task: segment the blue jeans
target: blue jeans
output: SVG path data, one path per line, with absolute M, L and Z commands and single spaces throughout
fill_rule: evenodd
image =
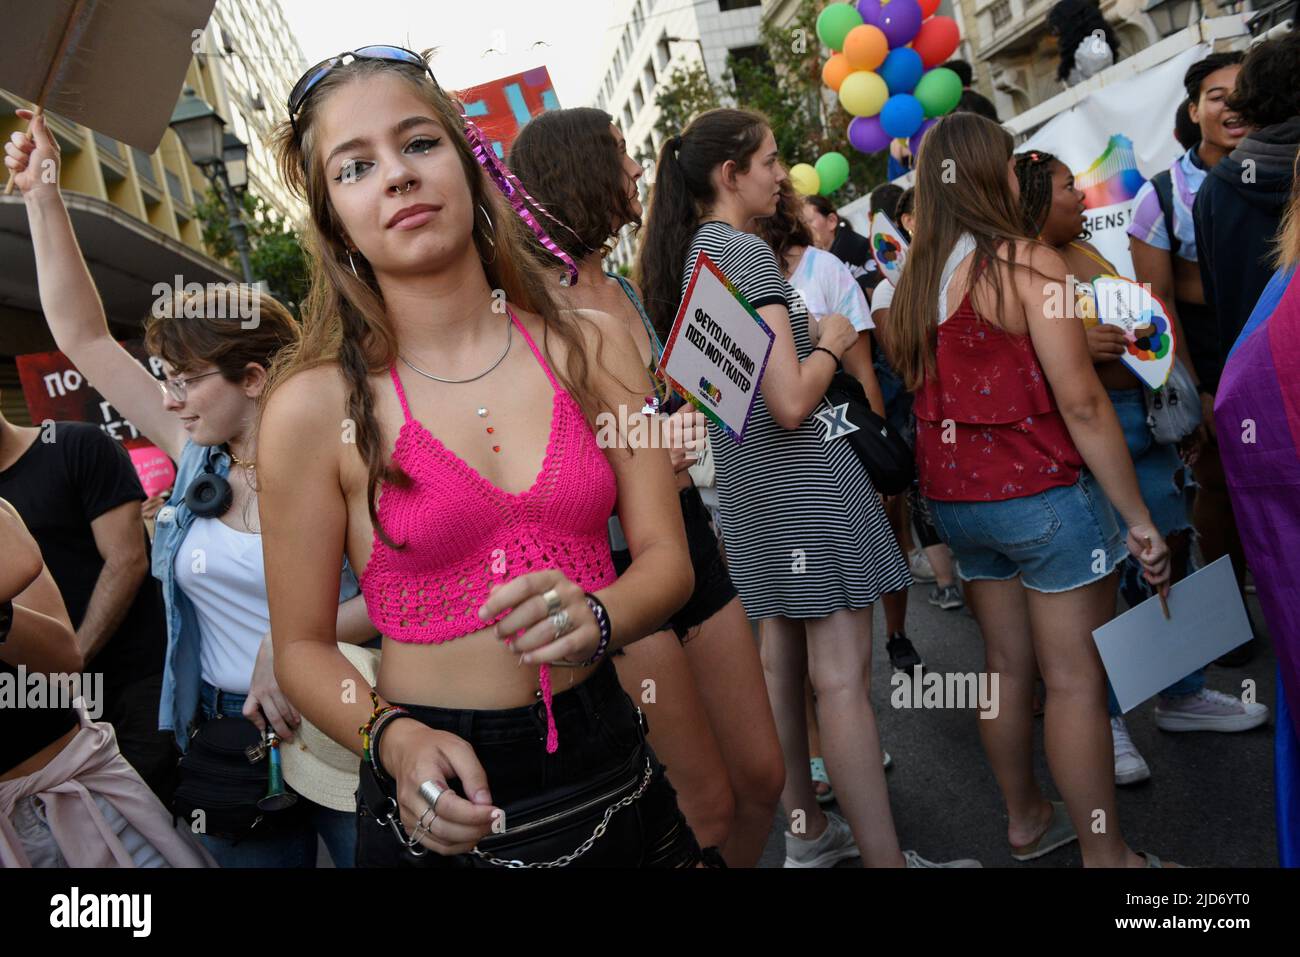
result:
M 317 859 L 317 838 L 324 842 L 336 868 L 349 868 L 355 866 L 356 846 L 356 814 L 324 807 L 308 800 L 300 795 L 291 820 L 273 836 L 263 839 L 247 838 L 236 843 L 225 837 L 202 834 L 197 836 L 221 867 L 286 868 L 315 868 Z M 241 715 L 246 696 L 217 690 L 205 682 L 201 688 L 200 705 L 204 718 L 209 719 L 219 714 L 232 717 Z

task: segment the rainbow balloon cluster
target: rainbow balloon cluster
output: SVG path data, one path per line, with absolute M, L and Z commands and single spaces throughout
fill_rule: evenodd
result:
M 954 19 L 934 15 L 941 0 L 860 0 L 855 4 L 844 2 L 830 3 L 818 17 L 816 28 L 820 41 L 835 52 L 823 66 L 822 81 L 837 94 L 842 107 L 854 117 L 848 128 L 849 143 L 860 152 L 873 153 L 885 149 L 894 138 L 909 138 L 914 153 L 922 136 L 938 118 L 955 108 L 963 91 L 957 74 L 939 65 L 951 58 L 961 38 Z M 834 153 L 819 158 L 816 167 L 801 163 L 790 170 L 795 188 L 806 195 L 819 192 L 824 195 L 844 185 L 842 178 L 830 189 L 820 177 L 822 165 L 830 157 L 844 158 Z

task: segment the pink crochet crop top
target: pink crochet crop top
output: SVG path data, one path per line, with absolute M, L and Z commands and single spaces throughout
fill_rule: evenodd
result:
M 586 592 L 594 592 L 616 581 L 606 527 L 618 494 L 614 474 L 576 400 L 561 387 L 527 331 L 511 311 L 510 316 L 546 373 L 554 391 L 550 437 L 541 470 L 531 487 L 518 494 L 502 491 L 445 446 L 412 416 L 395 364 L 389 369 L 405 418 L 394 447 L 393 460 L 412 480 L 409 486 L 384 485 L 376 514 L 389 536 L 404 547 L 394 550 L 374 536 L 372 556 L 359 582 L 371 620 L 384 636 L 403 643 L 441 643 L 485 628 L 476 614 L 493 586 L 532 571 L 557 568 Z M 550 666 L 541 665 L 539 682 L 548 718 L 547 752 L 554 752 L 558 745 L 551 705 Z

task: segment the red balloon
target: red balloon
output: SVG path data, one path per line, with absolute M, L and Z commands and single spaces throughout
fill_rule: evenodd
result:
M 933 16 L 923 22 L 918 32 L 911 42 L 911 46 L 921 57 L 923 66 L 928 69 L 945 63 L 956 49 L 960 41 L 959 28 L 952 18 L 941 16 Z
M 917 0 L 922 12 L 923 18 L 929 18 L 935 14 L 940 5 L 940 0 Z

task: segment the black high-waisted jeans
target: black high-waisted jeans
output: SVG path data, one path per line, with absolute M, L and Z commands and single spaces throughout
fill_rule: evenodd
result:
M 651 778 L 638 799 L 612 813 L 604 832 L 572 866 L 605 867 L 691 867 L 701 860 L 701 850 L 677 804 L 675 792 L 645 740 L 643 719 L 619 684 L 613 667 L 607 659 L 584 683 L 554 695 L 553 710 L 558 732 L 558 750 L 551 755 L 545 751 L 546 717 L 540 700 L 533 706 L 498 710 L 467 710 L 403 704 L 415 718 L 431 728 L 452 733 L 468 741 L 485 770 L 494 805 L 505 810 L 506 837 L 488 836 L 479 846 L 500 859 L 548 862 L 573 852 L 589 838 L 615 800 L 596 800 L 627 779 L 644 780 L 648 757 Z M 384 819 L 395 791 L 393 782 L 377 778 L 367 762 L 362 762 L 358 802 L 358 867 L 493 867 L 472 854 L 444 857 L 431 850 L 420 858 L 407 852 Z M 518 824 L 590 801 L 591 807 L 556 826 L 538 826 L 523 844 L 509 844 L 510 830 Z M 563 802 L 547 804 L 548 795 L 562 795 Z M 460 794 L 459 781 L 452 779 L 447 783 Z M 500 848 L 490 846 L 500 840 L 508 842 Z

